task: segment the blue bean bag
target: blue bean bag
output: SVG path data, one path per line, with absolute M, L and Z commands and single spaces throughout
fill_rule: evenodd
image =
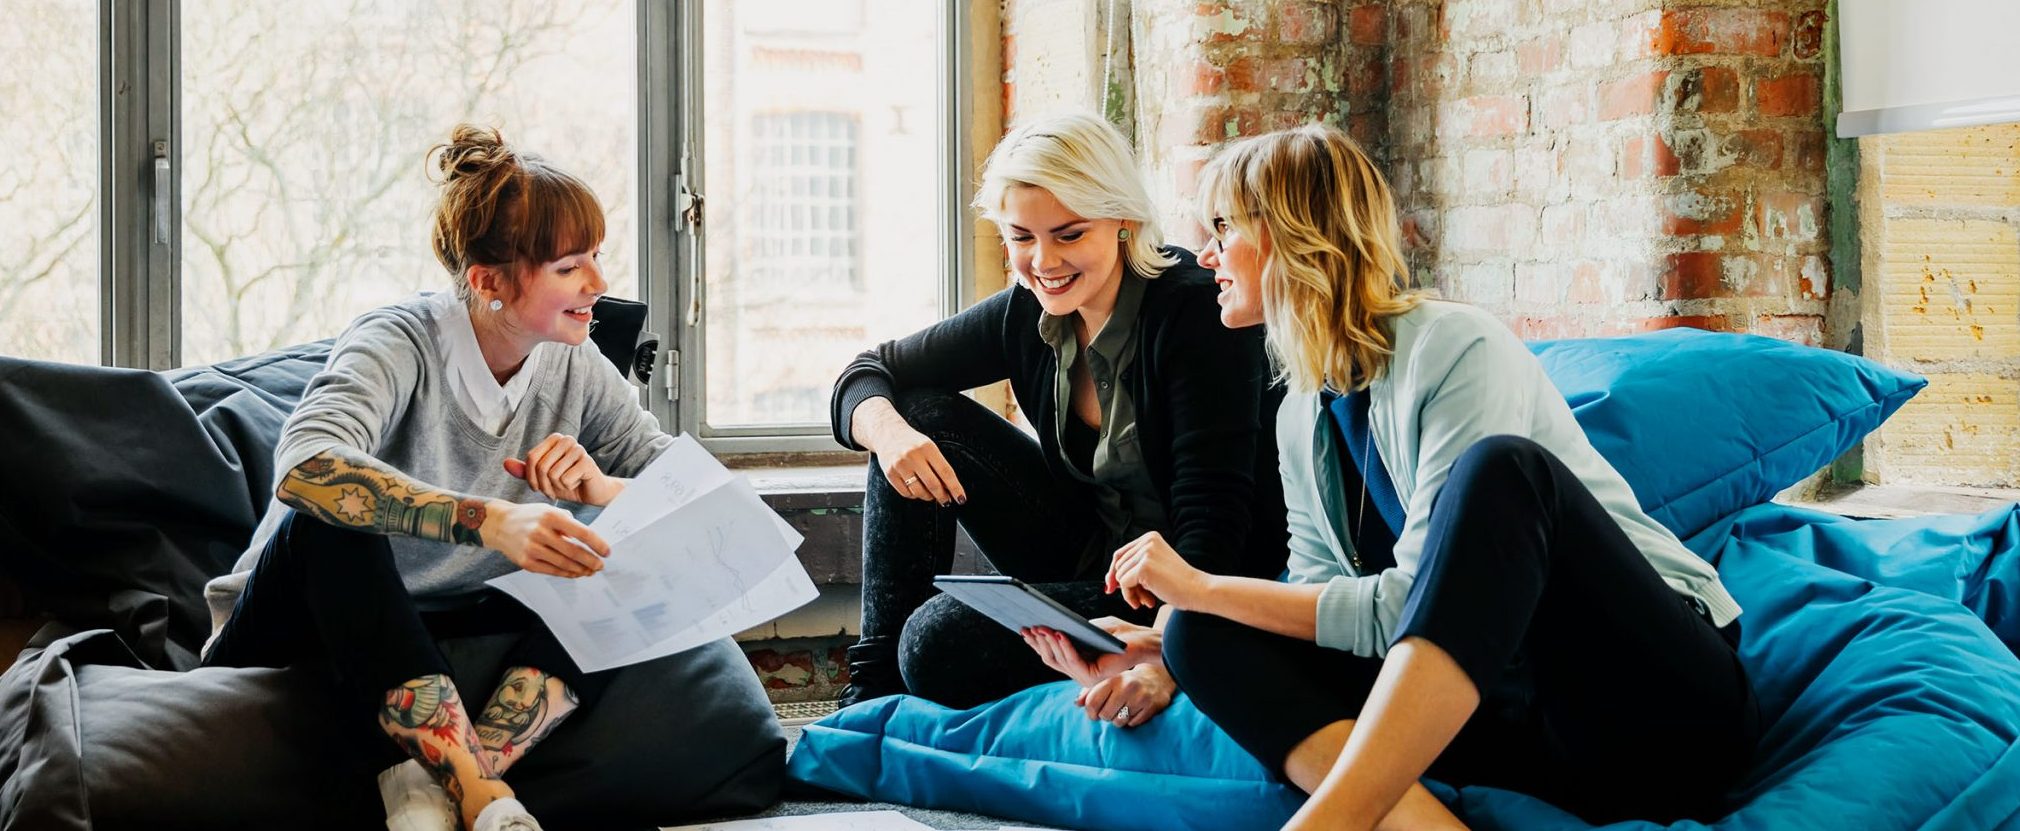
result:
M 1929 563 L 1976 551 L 1941 588 L 2008 616 L 2019 542 L 2011 532 L 2018 515 L 1856 522 L 1765 504 L 1716 524 L 1688 542 L 1717 563 L 1726 583 L 1747 610 L 1741 651 L 1770 726 L 1734 800 L 1741 808 L 1710 826 L 1721 829 L 2020 829 L 2020 660 L 1965 604 L 1911 588 L 1886 585 L 1836 570 L 1843 567 L 1883 579 L 1899 576 L 1895 560 Z M 912 697 L 885 698 L 845 710 L 808 727 L 789 763 L 789 775 L 802 782 L 864 798 L 988 813 L 1026 821 L 1082 829 L 1275 829 L 1293 813 L 1303 796 L 1279 783 L 1183 700 L 1144 727 L 1128 730 L 1090 721 L 1073 705 L 1069 681 L 1032 689 L 969 711 L 952 711 Z M 1453 789 L 1431 782 L 1433 791 L 1476 829 L 1583 829 L 1591 826 L 1534 798 L 1492 788 Z M 1919 588 L 1933 585 L 1928 566 L 1909 568 L 1903 581 Z
M 1715 521 L 1768 499 L 1840 457 L 1926 385 L 1926 379 L 1853 355 L 1757 336 L 1680 328 L 1625 337 L 1536 342 L 1529 345 L 1597 451 L 1630 483 L 1645 513 L 1681 537 L 1693 536 Z
M 2008 646 L 2020 643 L 2020 518 L 2012 512 L 1880 522 L 1855 522 L 1761 503 L 1851 448 L 1926 383 L 1857 357 L 1757 337 L 1674 330 L 1640 336 L 1531 345 L 1595 446 L 1628 480 L 1646 510 L 1714 564 L 1746 612 L 1742 653 L 1771 726 L 1721 828 L 2020 829 L 2020 663 Z M 1279 783 L 1182 699 L 1147 726 L 1127 731 L 1087 720 L 1071 703 L 1071 685 L 1062 681 L 960 713 L 905 696 L 866 703 L 809 726 L 788 769 L 801 782 L 861 797 L 982 812 L 1066 827 L 1096 829 L 1278 829 L 1302 796 Z M 1546 829 L 1591 827 L 1538 800 L 1506 791 L 1427 784 L 1474 828 Z
M 1884 585 L 1908 589 L 1957 601 L 1978 617 L 2008 646 L 2020 653 L 2020 533 L 2020 508 L 2006 506 L 1975 515 L 1935 515 L 1882 522 L 1859 521 L 1827 513 L 1775 506 L 1764 506 L 1728 517 L 1685 543 L 1709 560 L 1726 541 L 1772 549 L 1806 561 Z

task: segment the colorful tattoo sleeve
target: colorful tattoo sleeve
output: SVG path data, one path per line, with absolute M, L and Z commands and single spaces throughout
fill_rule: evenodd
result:
M 438 674 L 415 679 L 387 692 L 379 717 L 382 727 L 409 756 L 419 762 L 447 791 L 456 804 L 461 805 L 463 798 L 462 782 L 455 776 L 455 763 L 451 756 L 459 750 L 482 778 L 497 779 L 479 739 L 461 714 L 463 709 L 456 690 L 448 677 Z
M 491 701 L 473 720 L 480 743 L 491 753 L 494 767 L 502 772 L 529 748 L 547 737 L 578 705 L 578 696 L 557 679 L 531 667 L 514 667 L 507 671 Z
M 400 535 L 459 544 L 484 545 L 480 531 L 486 516 L 485 500 L 465 496 L 420 483 L 362 453 L 348 448 L 331 448 L 293 467 L 279 489 L 285 503 L 332 524 L 385 535 Z

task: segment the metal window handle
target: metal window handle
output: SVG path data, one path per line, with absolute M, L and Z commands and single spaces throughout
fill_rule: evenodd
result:
M 690 252 L 687 268 L 687 326 L 696 326 L 701 323 L 701 238 L 701 220 L 703 204 L 707 204 L 707 198 L 688 188 L 686 180 L 680 180 L 672 207 L 679 212 L 679 221 L 689 237 L 686 250 Z
M 699 324 L 703 310 L 702 293 L 702 264 L 698 246 L 703 218 L 704 196 L 698 192 L 684 191 L 688 203 L 683 210 L 683 215 L 693 238 L 689 250 L 694 252 L 689 271 L 689 305 L 686 324 L 691 327 Z
M 154 180 L 152 230 L 152 242 L 156 244 L 167 244 L 169 240 L 169 231 L 171 170 L 166 141 L 157 140 L 153 142 L 153 162 Z
M 688 328 L 699 326 L 703 309 L 702 293 L 703 289 L 701 249 L 705 199 L 702 194 L 691 187 L 689 172 L 695 170 L 692 143 L 690 138 L 683 142 L 678 163 L 672 178 L 674 221 L 676 232 L 685 231 L 689 237 L 687 249 L 688 259 L 686 278 L 687 300 L 683 323 Z M 670 396 L 677 396 L 678 373 L 670 373 L 667 383 Z M 678 350 L 673 348 L 668 354 L 677 356 Z
M 681 223 L 690 231 L 698 229 L 703 220 L 703 208 L 705 200 L 702 194 L 688 189 L 684 183 L 679 186 L 674 207 Z

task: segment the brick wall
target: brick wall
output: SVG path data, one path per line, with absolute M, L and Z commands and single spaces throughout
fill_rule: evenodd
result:
M 1203 239 L 1190 214 L 1199 168 L 1225 140 L 1314 120 L 1345 126 L 1374 154 L 1398 192 L 1414 280 L 1493 312 L 1525 338 L 1605 335 L 1676 326 L 1747 332 L 1856 352 L 1930 376 L 1932 386 L 1838 470 L 1841 476 L 1924 484 L 2020 486 L 2020 231 L 2020 135 L 2013 126 L 1843 142 L 1829 135 L 1836 104 L 1834 0 L 1115 0 L 1134 37 L 1125 69 L 1138 148 L 1176 241 L 1194 246 Z M 1041 71 L 1006 39 L 1005 72 L 1022 84 Z M 1005 0 L 1005 11 L 1065 3 L 1109 5 L 1109 0 Z
M 1166 224 L 1181 244 L 1196 245 L 1203 239 L 1190 208 L 1198 173 L 1215 148 L 1229 139 L 1319 121 L 1341 126 L 1374 141 L 1385 132 L 1381 105 L 1386 45 L 1381 36 L 1385 18 L 1380 7 L 1351 7 L 1332 2 L 1228 0 L 1211 1 L 1133 0 L 1135 109 L 1139 151 L 1152 176 L 1153 195 L 1165 211 Z
M 1830 285 L 1821 102 L 1823 4 L 1817 0 L 1668 8 L 1654 2 L 1520 2 L 1393 0 L 1390 141 L 1382 150 L 1405 210 L 1415 273 L 1450 296 L 1490 309 L 1531 338 L 1610 334 L 1679 325 L 1760 333 L 1810 343 L 1821 342 Z
M 1188 210 L 1199 167 L 1223 141 L 1313 120 L 1345 126 L 1377 156 L 1398 191 L 1415 279 L 1496 313 L 1526 338 L 1608 334 L 1677 325 L 1754 332 L 1810 343 L 1846 341 L 1826 322 L 1832 285 L 1823 115 L 1826 0 L 1691 3 L 1659 0 L 1130 0 L 1136 135 L 1157 196 L 1183 243 L 1200 240 Z M 1020 84 L 1029 83 L 1037 61 L 1006 45 L 1006 67 Z M 1006 20 L 1034 7 L 1066 0 L 1006 0 Z

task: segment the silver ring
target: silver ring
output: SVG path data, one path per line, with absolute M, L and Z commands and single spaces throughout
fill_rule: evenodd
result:
M 919 476 L 911 476 L 904 479 L 903 483 L 908 486 L 916 485 L 919 481 Z
M 1117 711 L 1113 721 L 1118 724 L 1124 724 L 1131 718 L 1131 708 L 1127 705 L 1122 705 Z

